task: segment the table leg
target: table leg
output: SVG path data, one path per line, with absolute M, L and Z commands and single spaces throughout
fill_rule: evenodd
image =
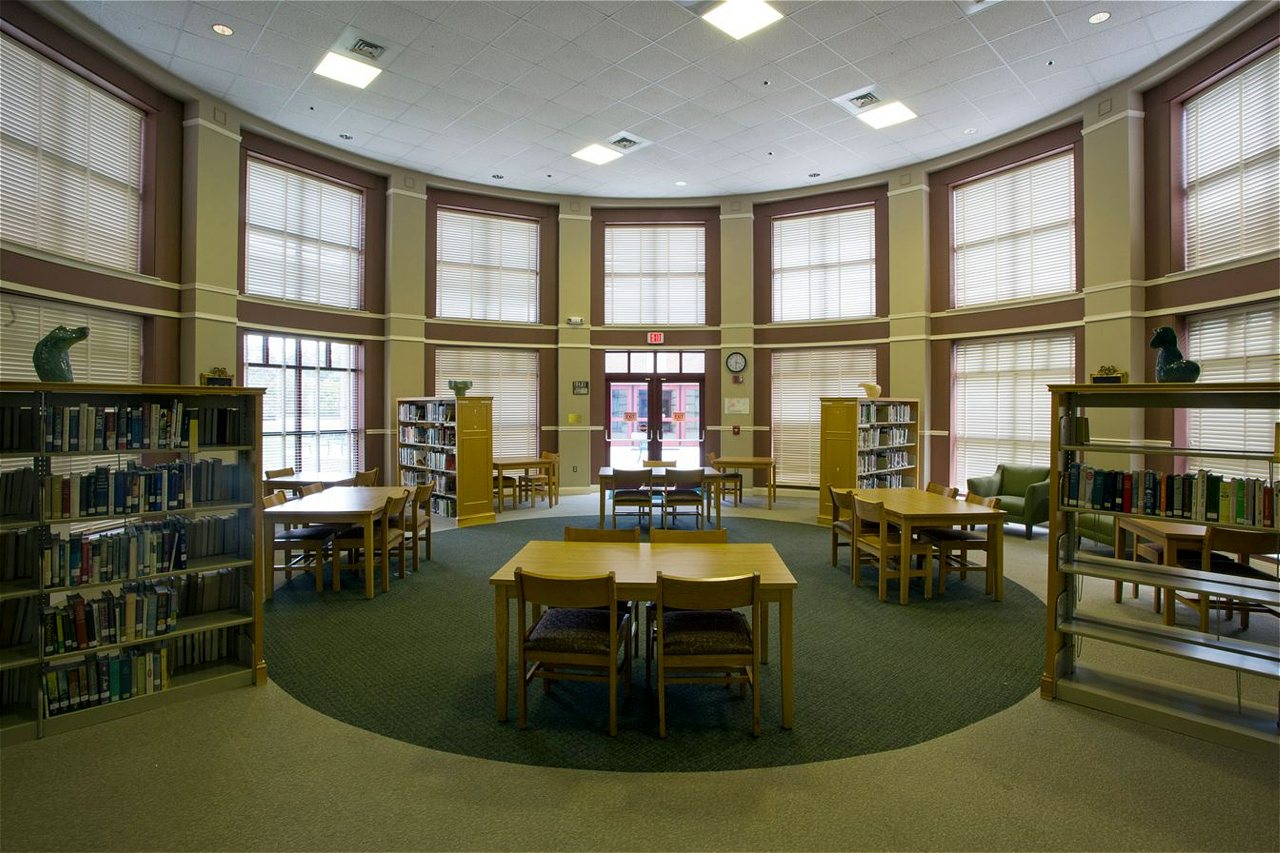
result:
M 598 527 L 603 529 L 605 525 L 605 504 L 606 482 L 604 478 L 601 478 L 599 484 L 599 520 Z
M 274 522 L 270 520 L 264 511 L 261 534 L 261 551 L 260 573 L 263 585 L 265 600 L 272 600 L 273 596 L 274 566 Z
M 495 588 L 495 658 L 497 719 L 501 722 L 507 721 L 508 701 L 508 640 L 509 622 L 507 590 L 498 584 Z
M 1177 602 L 1176 593 L 1173 588 L 1163 588 L 1163 595 L 1164 606 L 1163 621 L 1165 625 L 1173 627 L 1176 623 L 1176 612 Z M 1163 564 L 1168 567 L 1176 566 L 1176 542 L 1172 542 L 1165 536 L 1161 544 L 1163 551 Z M 1137 538 L 1135 534 L 1135 557 L 1136 555 Z M 1161 595 L 1158 587 L 1155 595 Z
M 381 569 L 382 587 L 382 591 L 385 593 L 390 591 L 390 584 L 389 580 L 390 574 L 389 565 L 390 557 L 388 539 L 388 530 L 389 518 L 384 511 L 382 515 L 381 534 L 381 544 L 382 565 Z M 403 565 L 401 562 L 401 575 L 403 578 Z
M 909 589 L 911 550 L 911 523 L 909 517 L 904 517 L 900 520 L 901 528 L 900 561 L 899 574 L 900 588 L 899 592 L 900 604 L 906 606 L 909 602 Z
M 994 578 L 994 599 L 1002 602 L 1004 581 L 1003 574 L 1003 522 L 1002 518 L 993 523 L 988 524 L 987 531 L 994 554 L 987 555 L 993 565 Z
M 375 594 L 373 573 L 375 569 L 373 554 L 373 531 L 374 515 L 371 511 L 364 520 L 363 526 L 364 530 L 364 542 L 363 569 L 365 577 L 366 598 L 373 599 Z
M 793 720 L 792 602 L 792 593 L 789 589 L 783 591 L 779 600 L 779 654 L 781 667 L 782 715 L 782 728 L 792 729 Z
M 1117 520 L 1115 527 L 1115 541 L 1113 547 L 1113 557 L 1118 560 L 1125 559 L 1127 552 L 1126 541 L 1127 543 L 1127 532 Z M 1114 581 L 1114 602 L 1119 603 L 1122 601 L 1123 581 Z M 1159 597 L 1158 587 L 1155 596 Z
M 771 510 L 776 497 L 775 465 L 771 462 L 767 469 L 767 508 Z
M 762 604 L 761 609 L 761 624 L 760 628 L 761 634 L 761 664 L 768 664 L 768 640 L 769 632 L 768 628 L 769 624 L 769 601 L 765 600 Z

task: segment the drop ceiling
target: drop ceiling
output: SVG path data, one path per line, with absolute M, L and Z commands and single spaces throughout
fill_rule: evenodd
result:
M 68 6 L 184 81 L 283 128 L 386 164 L 477 184 L 551 193 L 625 198 L 729 195 L 826 184 L 917 163 L 989 139 L 1063 110 L 1158 60 L 1239 7 L 1239 2 L 1079 2 L 1072 0 L 915 0 L 911 2 L 773 2 L 785 18 L 737 42 L 698 17 L 706 4 L 683 0 L 519 2 L 372 2 L 368 0 L 321 2 L 128 2 L 73 0 Z M 386 48 L 377 63 L 385 70 L 363 91 L 312 73 L 328 49 L 355 37 Z M 919 118 L 885 130 L 873 130 L 832 99 L 865 91 L 906 104 Z M 646 141 L 613 162 L 597 167 L 573 158 L 572 152 L 621 134 Z M 1101 10 L 1111 13 L 1107 22 L 1092 25 L 1088 18 Z M 218 36 L 212 25 L 231 26 L 233 36 Z

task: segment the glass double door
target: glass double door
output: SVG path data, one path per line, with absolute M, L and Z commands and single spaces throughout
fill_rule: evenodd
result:
M 647 460 L 667 460 L 682 468 L 700 467 L 703 463 L 702 447 L 705 434 L 702 406 L 704 396 L 703 379 L 699 376 L 670 377 L 637 375 L 616 375 L 607 377 L 609 408 L 608 433 L 609 465 L 616 468 L 639 468 Z

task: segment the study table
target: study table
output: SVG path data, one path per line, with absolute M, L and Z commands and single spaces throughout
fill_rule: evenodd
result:
M 706 524 L 710 524 L 714 507 L 715 527 L 721 527 L 721 509 L 720 490 L 722 479 L 722 472 L 712 467 L 703 467 L 704 485 L 704 518 Z M 604 529 L 606 513 L 606 493 L 612 491 L 614 486 L 614 467 L 605 466 L 598 469 L 599 493 L 599 527 Z M 650 472 L 655 486 L 660 486 L 664 483 L 666 468 L 662 467 L 645 469 Z
M 761 470 L 766 473 L 766 488 L 767 508 L 772 510 L 772 505 L 776 497 L 776 466 L 773 457 L 767 456 L 718 456 L 715 461 L 715 466 L 720 472 L 735 471 L 740 469 Z
M 1177 554 L 1179 549 L 1201 551 L 1208 530 L 1204 525 L 1158 519 L 1120 515 L 1115 517 L 1115 536 L 1114 555 L 1116 559 L 1128 559 L 1128 537 L 1133 536 L 1134 560 L 1138 557 L 1141 550 L 1140 542 L 1150 542 L 1162 550 L 1161 563 L 1167 567 L 1178 567 Z M 1167 586 L 1163 589 L 1164 609 L 1164 624 L 1174 626 L 1176 619 L 1175 591 Z M 1160 604 L 1161 588 L 1155 587 L 1156 606 Z M 1116 601 L 1119 601 L 1121 582 L 1116 581 Z
M 517 596 L 514 572 L 517 567 L 534 572 L 572 577 L 614 572 L 619 600 L 656 600 L 657 572 L 689 578 L 731 577 L 756 572 L 761 575 L 760 591 L 766 610 L 769 602 L 778 602 L 779 663 L 781 690 L 781 726 L 788 729 L 792 727 L 793 703 L 792 596 L 798 583 L 772 545 L 766 543 L 676 544 L 529 541 L 489 579 L 495 593 L 495 660 L 497 720 L 507 720 L 510 625 L 510 604 Z
M 275 506 L 264 508 L 262 513 L 263 523 L 262 538 L 264 553 L 262 564 L 267 575 L 265 588 L 270 590 L 273 582 L 274 546 L 274 525 L 279 524 L 296 524 L 323 523 L 343 527 L 362 526 L 364 531 L 363 562 L 367 598 L 374 598 L 373 567 L 371 563 L 374 546 L 373 532 L 375 520 L 384 514 L 387 500 L 407 493 L 409 489 L 403 486 L 337 486 Z M 389 555 L 387 551 L 386 528 L 383 524 L 380 545 L 382 556 L 382 591 L 389 591 Z M 338 569 L 337 555 L 333 557 L 335 576 Z
M 322 484 L 326 488 L 334 486 L 346 486 L 354 484 L 355 473 L 345 472 L 305 470 L 291 474 L 264 478 L 264 485 L 267 491 L 277 489 L 295 493 L 302 488 L 309 485 Z
M 993 581 L 993 597 L 997 602 L 1003 599 L 1003 527 L 1005 511 L 963 501 L 915 488 L 885 487 L 846 490 L 865 500 L 881 501 L 886 519 L 901 528 L 901 566 L 907 566 L 911 558 L 912 530 L 927 527 L 951 527 L 963 525 L 984 525 L 991 544 L 988 556 Z M 899 583 L 899 604 L 908 604 L 909 583 Z
M 502 487 L 504 471 L 519 471 L 524 472 L 535 471 L 544 472 L 548 479 L 548 504 L 550 508 L 558 503 L 558 489 L 552 488 L 550 484 L 559 480 L 553 476 L 555 467 L 559 460 L 543 458 L 538 456 L 529 456 L 525 457 L 496 457 L 492 460 L 498 487 L 497 513 L 502 513 L 505 489 Z M 517 486 L 512 484 L 512 509 L 517 508 Z

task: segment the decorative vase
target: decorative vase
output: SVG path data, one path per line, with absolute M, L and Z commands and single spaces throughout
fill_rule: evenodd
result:
M 89 327 L 70 328 L 59 325 L 38 342 L 34 348 L 32 360 L 37 374 L 42 382 L 73 382 L 73 377 L 68 350 L 74 344 L 89 337 Z
M 447 384 L 451 391 L 453 391 L 456 397 L 464 397 L 467 391 L 471 388 L 473 384 L 471 380 L 449 380 Z
M 860 383 L 860 386 L 869 399 L 875 399 L 880 397 L 882 391 L 881 386 L 875 383 Z
M 1191 383 L 1196 381 L 1200 373 L 1199 363 L 1184 358 L 1178 347 L 1178 341 L 1174 328 L 1163 325 L 1155 330 L 1150 342 L 1150 348 L 1158 350 L 1155 373 L 1157 383 Z

